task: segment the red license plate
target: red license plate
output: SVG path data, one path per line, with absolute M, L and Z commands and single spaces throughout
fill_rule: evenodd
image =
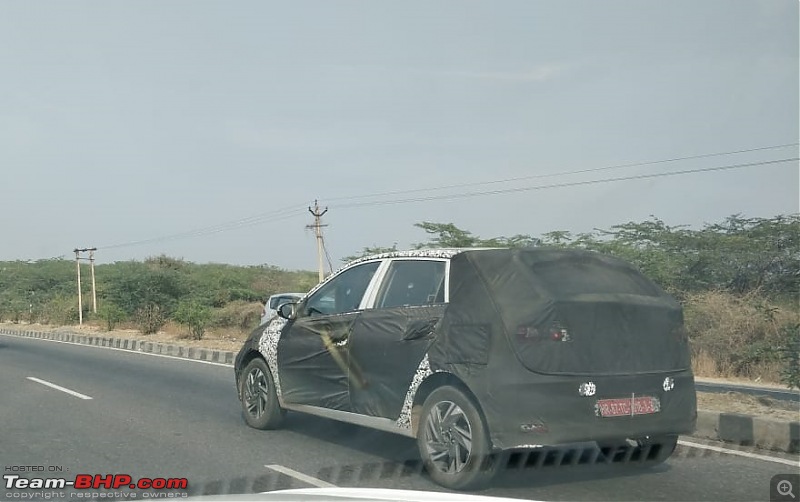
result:
M 659 412 L 660 406 L 657 398 L 646 396 L 641 397 L 614 399 L 608 399 L 598 400 L 596 406 L 597 415 L 604 417 L 613 417 L 652 414 Z

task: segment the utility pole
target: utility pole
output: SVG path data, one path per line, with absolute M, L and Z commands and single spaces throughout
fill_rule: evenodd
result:
M 308 208 L 309 212 L 314 216 L 314 223 L 311 225 L 307 225 L 306 228 L 314 228 L 317 242 L 318 266 L 318 272 L 319 282 L 322 282 L 324 278 L 323 251 L 323 246 L 322 227 L 328 226 L 321 224 L 321 217 L 328 211 L 328 207 L 321 211 L 317 200 L 315 200 L 313 211 L 311 207 Z
M 94 256 L 94 251 L 96 251 L 96 247 L 88 249 L 89 253 L 89 258 L 91 271 L 92 293 L 92 301 L 93 313 L 96 315 L 97 311 L 96 282 L 95 281 Z
M 94 266 L 94 252 L 98 249 L 94 247 L 92 248 L 75 248 L 77 276 L 78 298 L 79 321 L 79 325 L 82 325 L 83 318 L 82 305 L 82 293 L 81 280 L 80 259 L 87 259 L 81 257 L 81 253 L 89 252 L 88 262 L 90 262 L 91 272 L 92 296 L 92 305 L 93 313 L 97 313 L 96 284 Z
M 80 266 L 80 252 L 82 251 L 76 248 L 74 250 L 76 257 L 77 278 L 78 300 L 79 325 L 82 325 L 83 318 L 82 309 L 81 273 Z

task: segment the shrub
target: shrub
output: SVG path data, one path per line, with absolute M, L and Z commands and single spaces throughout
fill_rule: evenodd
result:
M 232 327 L 237 328 L 243 331 L 249 331 L 255 328 L 260 320 L 262 309 L 262 304 L 243 301 L 236 301 L 230 303 L 223 308 L 214 310 L 211 320 L 210 325 L 216 327 L 223 327 L 227 328 Z
M 183 325 L 188 327 L 190 336 L 194 339 L 201 340 L 211 319 L 211 312 L 207 306 L 195 301 L 184 301 L 179 304 L 173 315 L 174 320 Z
M 696 372 L 705 376 L 730 376 L 750 378 L 760 378 L 776 382 L 781 381 L 781 368 L 788 364 L 786 358 L 782 356 L 781 347 L 786 346 L 784 330 L 797 321 L 797 315 L 791 307 L 784 308 L 771 302 L 757 290 L 741 296 L 719 290 L 687 295 L 685 306 L 686 327 L 689 333 Z M 701 373 L 699 364 L 703 366 Z
M 149 303 L 137 309 L 134 317 L 135 323 L 142 334 L 155 334 L 163 327 L 167 320 L 166 313 L 162 307 L 155 303 Z
M 78 322 L 79 316 L 76 297 L 64 295 L 58 295 L 51 299 L 42 306 L 40 318 L 44 323 L 56 325 L 69 325 Z
M 104 302 L 98 309 L 98 317 L 106 323 L 107 330 L 110 331 L 114 329 L 118 323 L 126 319 L 126 313 L 122 308 L 115 304 L 110 302 Z
M 795 324 L 790 326 L 785 326 L 781 332 L 781 339 L 780 356 L 783 363 L 783 367 L 781 375 L 783 382 L 791 389 L 796 388 L 800 388 L 800 324 Z

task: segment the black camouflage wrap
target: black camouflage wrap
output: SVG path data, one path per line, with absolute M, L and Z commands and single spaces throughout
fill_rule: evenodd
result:
M 366 310 L 300 322 L 273 320 L 282 326 L 257 330 L 240 355 L 257 349 L 271 361 L 270 369 L 278 373 L 279 394 L 285 402 L 318 406 L 394 420 L 400 429 L 411 427 L 412 408 L 426 379 L 445 372 L 460 380 L 474 397 L 485 417 L 494 446 L 501 449 L 586 441 L 600 441 L 692 432 L 696 419 L 695 389 L 680 304 L 625 261 L 587 251 L 547 249 L 488 249 L 456 251 L 431 250 L 429 257 L 450 258 L 449 304 Z M 657 414 L 601 418 L 596 409 L 598 399 L 625 399 L 637 396 L 656 397 L 661 404 Z M 579 386 L 592 383 L 597 392 L 590 396 L 579 396 Z M 429 256 L 422 250 L 406 255 L 395 253 L 381 257 L 408 258 Z M 668 390 L 665 381 L 668 376 L 674 382 Z
M 695 393 L 681 305 L 627 262 L 589 251 L 541 249 L 513 250 L 467 251 L 451 259 L 450 299 L 435 340 L 428 352 L 431 368 L 456 374 L 476 397 L 486 417 L 495 446 L 502 448 L 691 432 L 696 419 Z M 629 398 L 633 396 L 657 396 L 662 406 L 658 414 L 619 417 L 598 417 L 595 408 L 598 399 Z M 594 383 L 596 396 L 579 396 L 578 389 L 582 383 Z M 666 392 L 663 387 L 665 377 L 674 379 L 674 387 Z

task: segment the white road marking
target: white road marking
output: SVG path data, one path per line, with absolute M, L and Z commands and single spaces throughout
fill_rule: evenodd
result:
M 32 381 L 46 386 L 85 400 L 89 400 L 93 399 L 92 397 L 85 395 L 58 385 L 54 384 L 50 382 L 33 377 L 27 377 L 27 379 Z
M 742 451 L 734 450 L 711 445 L 706 445 L 687 441 L 679 440 L 678 444 L 694 448 L 704 449 L 721 453 L 744 457 L 759 460 L 783 464 L 796 467 L 800 466 L 800 461 L 786 459 Z
M 321 488 L 335 488 L 336 485 L 327 482 L 277 464 L 265 465 L 266 469 L 267 468 L 286 475 L 311 485 Z
M 159 357 L 205 364 L 229 368 L 233 368 L 232 364 L 221 363 L 209 361 L 153 353 L 129 349 L 86 344 L 42 338 L 37 338 L 4 333 L 0 333 L 0 336 L 9 336 L 24 339 L 58 343 L 100 349 L 105 349 L 119 351 L 131 354 L 135 354 Z M 204 349 L 207 350 L 216 350 L 214 349 Z M 221 350 L 220 350 L 220 352 L 226 352 Z

